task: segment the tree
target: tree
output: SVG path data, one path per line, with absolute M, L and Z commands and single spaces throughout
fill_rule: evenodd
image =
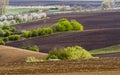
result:
M 57 49 L 59 50 L 55 49 L 49 52 L 49 54 L 47 58 L 48 59 L 54 59 L 59 58 L 57 59 L 65 60 L 78 59 L 86 59 L 93 58 L 93 56 L 87 51 L 81 47 L 79 46 L 71 46 L 73 47 L 68 47 L 61 49 Z
M 65 26 L 65 31 L 69 31 L 72 30 L 72 27 L 70 22 L 65 18 L 61 19 L 58 21 L 58 24 L 62 24 L 60 25 Z
M 79 30 L 83 31 L 84 30 L 83 25 L 76 21 L 77 20 L 73 20 L 72 19 L 71 24 L 73 28 L 73 30 Z

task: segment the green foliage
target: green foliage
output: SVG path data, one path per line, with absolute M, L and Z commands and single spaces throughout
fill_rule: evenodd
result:
M 93 56 L 87 51 L 81 47 L 77 46 L 73 46 L 71 47 L 67 47 L 62 49 L 56 50 L 58 49 L 55 49 L 48 53 L 50 54 L 48 56 L 47 59 L 54 59 L 59 58 L 57 59 L 65 60 L 78 59 L 86 59 L 93 58 Z
M 26 31 L 22 33 L 22 36 L 26 38 L 28 38 L 32 36 L 32 32 L 30 31 Z
M 58 22 L 58 24 L 62 24 L 60 25 L 65 26 L 65 31 L 69 31 L 73 29 L 72 28 L 71 24 L 67 19 L 63 18 L 64 19 L 60 19 Z
M 20 35 L 14 34 L 16 35 L 12 35 L 8 36 L 8 39 L 11 41 L 19 40 L 20 39 Z
M 10 30 L 11 32 L 15 32 L 16 30 L 16 28 L 15 27 L 11 27 Z
M 44 61 L 42 59 L 38 59 L 33 56 L 31 57 L 27 57 L 26 62 L 39 62 Z
M 5 34 L 5 36 L 9 36 L 13 33 L 9 30 L 4 30 Z
M 83 25 L 76 21 L 77 20 L 73 20 L 72 19 L 71 24 L 73 28 L 73 30 L 79 30 L 83 31 L 84 30 Z
M 10 26 L 8 25 L 4 25 L 2 28 L 2 30 L 10 30 Z
M 5 34 L 4 30 L 0 29 L 0 37 L 3 37 Z
M 33 46 L 27 46 L 21 47 L 24 49 L 31 50 L 32 51 L 39 52 L 39 47 L 35 45 Z
M 4 43 L 3 39 L 0 38 L 0 45 L 5 45 L 5 41 Z
M 62 19 L 60 19 L 57 23 L 50 27 L 52 28 L 54 32 L 59 32 L 68 31 L 77 30 L 81 30 L 82 31 L 84 29 L 82 24 L 81 24 L 75 20 L 72 20 L 71 22 L 64 18 Z
M 32 33 L 32 37 L 38 36 L 39 35 L 39 31 L 37 30 L 33 30 Z

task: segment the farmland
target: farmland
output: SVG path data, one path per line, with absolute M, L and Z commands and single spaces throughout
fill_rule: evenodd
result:
M 74 60 L 62 61 L 50 62 L 52 61 L 46 62 L 36 63 L 17 63 L 15 64 L 11 63 L 13 64 L 0 65 L 1 69 L 0 67 L 0 74 L 37 74 L 52 73 L 67 73 L 82 72 L 100 72 L 104 71 L 102 72 L 107 71 L 118 71 L 119 73 L 120 67 L 120 63 L 117 61 L 120 61 L 120 59 L 118 58 L 100 58 L 102 59 L 98 59 L 82 60 Z M 22 66 L 20 65 L 22 64 Z
M 44 75 L 47 74 L 53 75 L 59 73 L 67 75 L 66 73 L 72 73 L 80 75 L 79 73 L 82 73 L 88 75 L 87 73 L 91 74 L 92 75 L 99 75 L 96 73 L 100 72 L 106 75 L 107 74 L 118 74 L 120 70 L 120 51 L 119 53 L 120 36 L 119 31 L 120 33 L 120 13 L 118 12 L 101 12 L 97 13 L 78 13 L 60 14 L 56 14 L 52 15 L 48 14 L 47 18 L 42 20 L 35 20 L 34 22 L 22 23 L 10 26 L 16 28 L 17 32 L 14 32 L 10 35 L 13 35 L 18 32 L 18 34 L 20 37 L 20 39 L 11 41 L 11 40 L 6 42 L 5 46 L 0 46 L 0 60 L 2 60 L 0 63 L 0 74 L 4 75 L 9 74 L 13 75 L 14 74 L 29 74 L 33 75 L 40 74 L 40 73 Z M 91 59 L 66 60 L 50 61 L 44 61 L 32 63 L 27 63 L 26 60 L 27 57 L 33 56 L 39 59 L 45 59 L 48 55 L 50 51 L 56 48 L 59 49 L 67 47 L 69 47 L 68 49 L 73 46 L 80 46 L 82 47 L 89 52 L 95 56 Z M 32 37 L 26 38 L 22 35 L 20 34 L 24 31 L 29 31 L 36 30 L 39 28 L 51 27 L 53 25 L 62 18 L 66 18 L 70 20 L 74 19 L 81 23 L 84 27 L 84 30 L 80 31 L 73 31 L 75 30 L 59 32 L 51 33 L 48 35 L 39 35 Z M 29 50 L 22 49 L 18 49 L 24 47 L 34 46 L 34 45 L 40 48 L 39 52 L 27 51 Z M 113 46 L 115 47 L 110 47 Z
M 14 26 L 19 30 L 31 30 L 41 27 L 47 27 L 52 25 L 58 21 L 58 20 L 62 18 L 73 19 L 77 20 L 79 22 L 84 25 L 85 30 L 91 29 L 95 29 L 110 28 L 120 28 L 120 24 L 119 26 L 120 20 L 120 13 L 118 12 L 108 12 L 104 13 L 81 13 L 65 14 L 49 15 L 47 16 L 50 18 L 44 21 L 40 21 L 24 24 L 19 24 Z

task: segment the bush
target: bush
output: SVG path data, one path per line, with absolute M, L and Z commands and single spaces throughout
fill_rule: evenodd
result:
M 0 37 L 0 45 L 5 45 L 5 43 Z
M 26 31 L 22 33 L 22 36 L 26 38 L 28 38 L 32 36 L 32 32 L 30 31 Z
M 82 47 L 76 46 L 72 46 L 74 47 L 67 47 L 62 49 L 56 50 L 58 49 L 55 49 L 48 53 L 50 54 L 48 56 L 47 59 L 54 59 L 59 58 L 57 59 L 65 60 L 78 59 L 87 59 L 92 58 L 92 55 L 84 49 Z
M 54 31 L 50 28 L 42 28 L 40 34 L 41 35 L 46 35 L 54 33 L 52 32 Z
M 16 28 L 15 27 L 11 27 L 10 30 L 11 32 L 15 32 L 16 30 Z
M 65 26 L 58 23 L 53 26 L 52 27 L 53 31 L 56 32 L 62 32 L 66 30 Z
M 67 19 L 63 18 L 62 20 L 61 18 L 58 22 L 58 24 L 62 24 L 60 25 L 65 26 L 65 31 L 69 31 L 72 30 L 72 25 L 71 24 Z
M 73 30 L 81 30 L 82 31 L 84 29 L 82 24 L 81 24 L 75 20 L 73 20 L 72 19 L 71 24 L 73 28 Z
M 32 37 L 38 36 L 39 35 L 39 31 L 37 30 L 33 30 L 32 33 Z
M 31 50 L 32 51 L 39 52 L 39 47 L 35 45 L 33 46 L 27 46 L 21 47 L 24 49 Z
M 20 35 L 14 34 L 16 35 L 12 35 L 8 36 L 8 39 L 11 41 L 19 40 L 20 39 Z
M 9 30 L 4 30 L 5 34 L 5 36 L 9 36 L 13 33 Z
M 10 26 L 9 25 L 5 25 L 1 28 L 4 30 L 10 30 Z
M 0 37 L 4 37 L 5 33 L 1 28 L 0 31 Z
M 31 57 L 27 57 L 26 62 L 39 62 L 44 61 L 42 59 L 38 59 L 33 56 Z

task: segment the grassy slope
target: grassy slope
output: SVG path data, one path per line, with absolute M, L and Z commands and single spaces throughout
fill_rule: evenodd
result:
M 112 53 L 120 52 L 120 44 L 116 45 L 104 48 L 94 50 L 88 51 L 92 54 L 99 54 Z

